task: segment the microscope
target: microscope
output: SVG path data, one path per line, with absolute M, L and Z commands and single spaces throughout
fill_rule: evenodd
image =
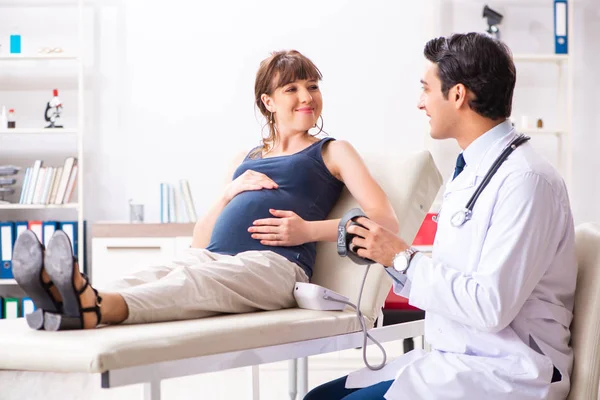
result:
M 503 15 L 485 5 L 483 11 L 483 17 L 487 19 L 488 28 L 486 31 L 490 36 L 496 39 L 500 40 L 500 32 L 498 26 L 501 22 L 503 18 Z
M 63 106 L 58 96 L 58 90 L 54 88 L 52 99 L 47 103 L 44 116 L 46 122 L 49 122 L 49 125 L 44 128 L 63 128 L 63 125 L 61 123 L 61 115 Z

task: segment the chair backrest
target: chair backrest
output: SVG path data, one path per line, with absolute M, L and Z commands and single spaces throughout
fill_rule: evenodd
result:
M 380 154 L 363 154 L 363 158 L 372 175 L 386 193 L 398 217 L 400 228 L 398 235 L 408 244 L 412 242 L 433 202 L 442 184 L 442 178 L 429 152 L 421 151 L 416 153 L 391 155 L 384 156 Z M 356 305 L 366 266 L 355 265 L 348 257 L 339 257 L 335 243 L 318 243 L 317 256 L 312 282 L 331 289 L 348 297 Z M 392 282 L 382 266 L 376 264 L 371 266 L 361 300 L 361 309 L 371 327 L 389 292 Z M 345 188 L 341 197 L 328 218 L 339 218 L 347 211 L 359 205 Z
M 594 400 L 598 399 L 600 372 L 600 224 L 587 223 L 577 226 L 576 231 L 576 245 L 578 269 L 573 317 L 571 328 L 571 342 L 574 352 L 574 360 L 573 371 L 571 375 L 571 390 L 568 397 L 569 400 Z

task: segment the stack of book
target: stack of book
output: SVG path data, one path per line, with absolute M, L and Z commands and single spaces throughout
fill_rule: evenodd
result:
M 70 202 L 77 180 L 77 158 L 73 157 L 66 158 L 63 166 L 54 167 L 44 165 L 42 160 L 36 160 L 33 166 L 26 169 L 19 202 L 21 204 L 66 204 Z
M 197 216 L 188 180 L 179 180 L 179 191 L 172 185 L 168 183 L 160 183 L 160 217 L 161 223 L 182 223 L 186 222 L 193 223 L 197 221 Z

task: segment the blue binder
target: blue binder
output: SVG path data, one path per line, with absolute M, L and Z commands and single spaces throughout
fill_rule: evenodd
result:
M 567 0 L 554 0 L 554 25 L 555 47 L 555 54 L 568 54 L 568 13 Z
M 59 223 L 55 221 L 44 221 L 42 224 L 42 243 L 46 246 L 47 246 L 50 239 L 59 226 Z
M 78 226 L 76 221 L 69 221 L 67 222 L 60 222 L 60 229 L 64 231 L 70 239 L 73 250 L 75 256 L 78 252 Z
M 70 240 L 73 248 L 74 256 L 78 256 L 78 250 L 80 242 L 78 234 L 78 225 L 76 221 L 69 221 L 65 222 L 59 222 L 59 229 L 63 230 L 66 233 Z M 87 252 L 84 252 L 84 259 L 79 261 L 79 267 L 81 272 L 87 273 Z M 84 238 L 81 242 L 82 245 L 85 246 L 85 240 L 87 224 L 87 221 L 82 221 L 83 225 L 83 232 Z
M 0 222 L 0 256 L 1 260 L 0 271 L 0 279 L 13 279 L 12 266 L 12 251 L 14 243 L 14 224 L 11 222 Z
M 17 239 L 20 234 L 28 229 L 28 222 L 26 221 L 16 221 L 14 222 L 15 230 L 15 240 Z

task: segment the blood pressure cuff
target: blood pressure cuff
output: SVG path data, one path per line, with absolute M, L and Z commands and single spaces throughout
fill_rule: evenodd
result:
M 365 227 L 357 223 L 355 219 L 361 217 L 368 218 L 360 208 L 354 208 L 343 215 L 338 225 L 337 248 L 338 254 L 342 257 L 348 256 L 354 263 L 361 265 L 373 264 L 373 261 L 359 256 L 350 247 L 352 240 L 356 235 L 348 233 L 346 227 L 347 223 L 350 226 L 355 225 L 360 226 L 366 229 Z

